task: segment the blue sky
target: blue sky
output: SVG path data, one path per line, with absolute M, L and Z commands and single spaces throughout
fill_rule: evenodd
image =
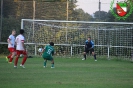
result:
M 81 8 L 86 12 L 92 15 L 94 12 L 99 10 L 98 7 L 99 0 L 77 0 L 78 2 L 77 3 L 78 7 L 76 8 Z M 112 0 L 100 0 L 101 2 L 101 11 L 106 11 L 107 13 L 110 9 L 110 4 Z M 123 0 L 115 0 L 114 8 L 116 3 L 118 1 L 125 1 Z

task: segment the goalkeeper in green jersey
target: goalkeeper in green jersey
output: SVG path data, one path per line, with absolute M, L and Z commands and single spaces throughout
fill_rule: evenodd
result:
M 54 60 L 52 56 L 53 54 L 54 56 L 54 47 L 53 49 L 54 43 L 52 42 L 50 42 L 49 45 L 45 46 L 45 48 L 44 48 L 42 57 L 44 58 L 44 69 L 46 66 L 47 60 L 50 60 L 51 62 L 51 66 L 52 64 L 51 68 L 54 68 Z

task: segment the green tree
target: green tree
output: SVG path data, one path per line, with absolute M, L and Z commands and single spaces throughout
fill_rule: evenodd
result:
M 73 11 L 73 16 L 75 20 L 80 21 L 89 21 L 93 19 L 93 17 L 89 14 L 83 11 L 83 9 L 79 8 L 80 9 L 75 9 L 75 11 Z
M 13 6 L 13 0 L 3 0 L 3 17 L 7 17 L 11 14 L 9 13 L 12 13 L 13 8 L 14 4 Z M 1 5 L 1 1 L 0 0 L 0 5 Z M 0 12 L 1 10 L 1 6 L 0 7 Z
M 111 22 L 113 22 L 117 20 L 115 16 L 112 14 L 110 10 L 109 10 L 106 16 L 106 21 Z M 116 15 L 116 8 L 113 8 L 113 10 L 115 13 Z
M 11 32 L 14 28 L 17 32 L 17 35 L 20 28 L 20 22 L 12 17 L 9 16 L 8 18 L 3 18 L 3 22 L 2 33 L 2 37 L 1 41 L 3 42 L 7 42 L 8 37 L 11 33 Z M 0 55 L 1 53 L 4 54 L 8 53 L 7 45 L 1 45 L 0 43 Z
M 96 11 L 94 14 L 95 20 L 97 20 L 106 21 L 107 17 L 107 12 L 103 11 Z

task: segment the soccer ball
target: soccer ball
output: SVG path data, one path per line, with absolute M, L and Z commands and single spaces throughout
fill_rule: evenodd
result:
M 23 54 L 20 54 L 20 57 L 23 57 Z
M 42 52 L 43 50 L 44 49 L 40 48 L 39 47 L 38 52 Z

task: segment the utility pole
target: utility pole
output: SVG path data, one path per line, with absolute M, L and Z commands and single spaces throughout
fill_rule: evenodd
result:
M 99 1 L 99 22 L 100 20 L 100 14 L 101 8 L 101 4 L 100 0 Z
M 67 14 L 66 20 L 68 21 L 69 15 L 69 0 L 67 0 L 67 6 L 66 10 Z M 66 44 L 68 39 L 67 38 L 68 30 L 66 26 Z M 67 26 L 68 26 L 67 22 L 66 25 Z
M 69 1 L 67 0 L 67 16 L 66 20 L 68 21 L 69 11 L 68 13 L 69 5 Z
M 98 5 L 99 12 L 99 16 L 98 20 L 100 21 L 100 14 L 101 8 L 101 4 L 100 0 L 99 1 L 99 7 Z M 100 31 L 98 29 L 98 41 L 100 41 L 99 35 L 100 33 L 99 34 Z M 100 27 L 99 28 L 100 30 Z M 99 42 L 98 43 L 99 45 Z
M 33 40 L 34 38 L 35 29 L 34 31 L 34 25 L 35 13 L 35 0 L 33 0 Z
M 0 25 L 1 23 L 0 28 L 0 41 L 1 43 L 2 35 L 2 25 L 3 13 L 3 0 L 1 0 L 1 21 Z

